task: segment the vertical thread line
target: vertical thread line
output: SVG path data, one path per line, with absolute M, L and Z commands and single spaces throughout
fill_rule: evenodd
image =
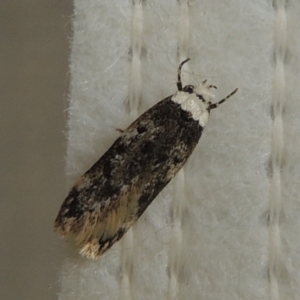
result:
M 185 181 L 185 172 L 183 168 L 175 178 L 173 182 L 173 200 L 171 209 L 172 229 L 168 257 L 169 282 L 168 287 L 168 300 L 178 299 L 179 289 L 179 278 L 182 267 L 182 239 L 183 235 L 182 228 L 182 216 L 186 208 Z M 181 0 L 179 3 L 179 12 L 178 35 L 178 52 L 179 64 L 188 57 L 189 43 L 189 9 L 187 0 Z
M 269 291 L 271 300 L 277 300 L 280 298 L 279 293 L 279 282 L 283 266 L 281 247 L 280 226 L 279 222 L 281 213 L 282 212 L 281 173 L 284 143 L 283 128 L 283 122 L 282 118 L 284 105 L 286 100 L 285 81 L 285 67 L 284 62 L 286 51 L 286 9 L 285 11 L 286 0 L 275 0 L 274 2 L 276 10 L 274 39 L 274 51 L 275 65 L 274 74 L 273 97 L 272 107 L 274 119 L 273 122 L 271 148 L 271 159 L 272 175 L 270 189 L 270 215 L 269 238 L 269 273 L 270 287 Z
M 131 42 L 132 56 L 132 60 L 130 73 L 129 94 L 129 107 L 132 120 L 136 119 L 138 115 L 138 111 L 140 103 L 141 97 L 142 82 L 141 69 L 141 60 L 142 50 L 143 42 L 142 44 L 143 24 L 144 18 L 143 13 L 143 9 L 142 0 L 133 0 L 133 11 L 132 34 Z
M 130 120 L 132 121 L 137 118 L 141 97 L 142 82 L 141 75 L 141 61 L 142 47 L 143 21 L 143 6 L 141 0 L 133 0 L 132 19 L 132 29 L 131 46 L 132 58 L 129 82 L 129 100 L 128 100 L 130 115 Z M 130 229 L 123 238 L 121 245 L 121 274 L 120 291 L 119 300 L 129 300 L 133 299 L 132 294 L 132 281 L 131 283 L 133 266 L 133 233 L 132 229 Z

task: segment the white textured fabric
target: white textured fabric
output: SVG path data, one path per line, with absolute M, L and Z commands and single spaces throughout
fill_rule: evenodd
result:
M 184 67 L 183 83 L 196 84 L 205 79 L 218 86 L 217 101 L 238 87 L 239 92 L 212 113 L 208 124 L 194 153 L 185 167 L 151 205 L 126 237 L 98 260 L 94 261 L 81 258 L 73 248 L 68 250 L 61 274 L 60 300 L 129 299 L 231 299 L 300 299 L 299 184 L 300 173 L 299 154 L 300 103 L 299 98 L 300 2 L 295 0 L 283 1 L 234 0 L 218 1 L 161 1 L 75 0 L 74 35 L 70 62 L 71 74 L 67 168 L 70 185 L 98 159 L 119 135 L 115 128 L 126 128 L 134 118 L 160 100 L 176 91 L 177 69 L 179 62 L 188 57 L 192 59 Z

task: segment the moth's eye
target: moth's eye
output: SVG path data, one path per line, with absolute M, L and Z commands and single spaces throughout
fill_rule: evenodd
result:
M 183 89 L 183 91 L 189 93 L 190 94 L 194 92 L 194 86 L 192 85 L 186 85 Z
M 209 100 L 208 105 L 211 105 L 213 103 L 210 101 Z

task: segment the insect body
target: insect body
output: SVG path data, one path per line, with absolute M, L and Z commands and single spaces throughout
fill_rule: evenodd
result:
M 82 176 L 72 189 L 62 205 L 55 222 L 55 230 L 62 238 L 73 238 L 81 249 L 80 253 L 84 256 L 91 258 L 98 258 L 126 233 L 142 214 L 149 205 L 184 165 L 200 139 L 203 130 L 208 121 L 210 112 L 236 93 L 237 89 L 219 102 L 212 104 L 210 101 L 213 96 L 209 90 L 215 86 L 207 86 L 205 80 L 200 86 L 196 87 L 189 85 L 183 87 L 181 80 L 181 68 L 190 59 L 185 59 L 178 68 L 178 91 L 172 95 L 159 102 L 143 114 L 127 128 L 102 157 Z

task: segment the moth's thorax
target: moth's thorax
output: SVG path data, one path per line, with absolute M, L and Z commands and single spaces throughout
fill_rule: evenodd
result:
M 210 102 L 214 96 L 210 91 L 208 87 L 202 84 L 194 88 L 192 93 L 184 91 L 179 91 L 174 94 L 171 99 L 176 103 L 180 104 L 182 109 L 186 111 L 190 112 L 194 120 L 199 122 L 199 125 L 203 127 L 207 124 L 209 117 L 209 111 L 208 109 Z

